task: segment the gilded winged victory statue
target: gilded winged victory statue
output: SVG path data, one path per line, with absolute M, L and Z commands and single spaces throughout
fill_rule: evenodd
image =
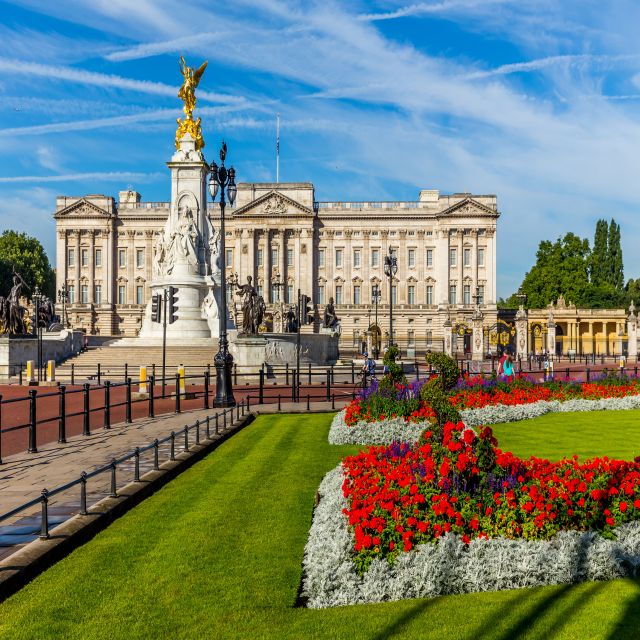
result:
M 204 147 L 204 141 L 202 137 L 201 124 L 201 118 L 194 120 L 192 115 L 196 104 L 196 100 L 195 91 L 207 66 L 208 62 L 206 61 L 196 70 L 188 66 L 183 56 L 180 56 L 180 70 L 183 77 L 183 83 L 178 93 L 178 97 L 182 99 L 184 104 L 183 109 L 185 116 L 184 120 L 177 118 L 178 127 L 175 140 L 176 148 L 180 148 L 180 140 L 188 131 L 194 139 L 198 150 Z

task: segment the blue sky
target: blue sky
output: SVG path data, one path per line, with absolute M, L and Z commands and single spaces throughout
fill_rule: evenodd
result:
M 539 241 L 571 231 L 591 239 L 596 218 L 614 216 L 622 226 L 626 277 L 640 277 L 640 253 L 633 249 L 640 237 L 638 159 L 640 136 L 640 54 L 636 32 L 640 19 L 640 3 L 627 0 L 434 0 L 430 2 L 237 0 L 233 2 L 149 0 L 0 1 L 0 229 L 15 228 L 37 235 L 53 258 L 54 226 L 51 216 L 57 195 L 112 194 L 132 184 L 147 200 L 168 200 L 170 184 L 165 164 L 172 152 L 176 116 L 180 116 L 178 56 L 183 53 L 191 65 L 209 61 L 198 95 L 208 158 L 224 136 L 241 181 L 275 180 L 275 113 L 281 113 L 281 180 L 314 182 L 318 200 L 414 200 L 420 188 L 497 194 L 502 217 L 499 224 L 498 294 L 510 295 L 533 262 Z

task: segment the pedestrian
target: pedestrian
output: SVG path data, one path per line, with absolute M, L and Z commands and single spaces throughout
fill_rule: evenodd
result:
M 548 378 L 549 372 L 549 361 L 545 355 L 543 363 L 544 378 L 544 382 L 546 382 Z
M 502 363 L 505 378 L 507 382 L 512 382 L 514 377 L 514 364 L 510 354 L 508 354 L 504 360 L 503 365 Z

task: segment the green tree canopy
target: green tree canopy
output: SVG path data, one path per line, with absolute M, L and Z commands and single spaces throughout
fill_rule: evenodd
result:
M 591 256 L 591 263 L 590 267 L 591 281 L 593 284 L 598 286 L 603 284 L 609 282 L 609 256 L 608 241 L 609 229 L 606 220 L 600 219 L 596 224 L 593 250 Z
M 620 226 L 612 218 L 609 228 L 608 248 L 609 264 L 609 283 L 616 289 L 621 290 L 624 285 L 624 276 Z
M 37 284 L 43 293 L 53 299 L 55 295 L 55 273 L 50 264 L 43 247 L 39 240 L 24 233 L 7 230 L 0 235 L 0 295 L 7 295 L 12 285 L 12 273 L 14 268 L 23 278 L 28 287 L 28 291 L 23 289 L 23 294 L 30 298 Z

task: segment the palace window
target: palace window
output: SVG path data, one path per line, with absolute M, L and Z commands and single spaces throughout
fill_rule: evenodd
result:
M 318 290 L 318 304 L 322 305 L 325 304 L 325 289 L 324 285 L 319 285 Z
M 230 305 L 232 302 L 232 291 L 231 287 L 227 287 L 225 291 L 226 291 L 226 299 L 228 304 Z
M 263 294 L 263 289 L 262 285 L 258 285 L 257 284 L 256 289 L 258 296 L 262 296 Z
M 355 249 L 353 255 L 353 264 L 354 268 L 359 268 L 361 265 L 361 250 L 359 249 Z
M 433 249 L 427 249 L 426 252 L 426 266 L 428 267 L 432 267 L 433 265 Z
M 271 266 L 277 266 L 278 264 L 278 248 L 271 248 Z
M 88 304 L 88 285 L 81 285 L 81 303 L 84 304 Z
M 470 267 L 471 265 L 471 249 L 467 248 L 464 248 L 463 254 L 464 264 L 465 267 Z
M 407 300 L 408 304 L 412 305 L 415 304 L 415 285 L 409 285 L 407 291 Z
M 343 250 L 341 249 L 336 249 L 335 252 L 335 266 L 338 267 L 342 267 L 343 259 L 342 261 L 343 255 Z
M 142 285 L 137 285 L 136 288 L 136 304 L 141 305 L 145 304 L 144 303 L 144 286 Z
M 371 254 L 371 266 L 375 268 L 379 267 L 380 259 L 380 250 L 376 248 L 373 248 Z
M 454 247 L 450 249 L 449 258 L 449 266 L 452 267 L 456 267 L 457 265 L 457 251 Z
M 485 287 L 482 285 L 478 287 L 478 304 L 484 304 L 484 291 Z
M 102 249 L 96 249 L 95 252 L 95 266 L 97 267 L 101 267 L 102 265 Z
M 95 285 L 94 288 L 94 303 L 97 304 L 101 304 L 101 285 Z
M 294 288 L 293 284 L 288 284 L 287 287 L 287 301 L 290 305 L 294 303 Z
M 342 285 L 336 285 L 335 290 L 335 304 L 339 304 L 338 305 L 342 304 Z
M 416 263 L 415 254 L 416 253 L 414 248 L 410 248 L 409 250 L 408 248 L 408 267 L 415 267 Z
M 119 249 L 118 252 L 118 263 L 119 267 L 125 267 L 126 265 L 126 250 L 124 249 Z
M 391 294 L 393 304 L 397 304 L 397 285 L 392 285 L 392 296 Z
M 470 285 L 464 285 L 463 288 L 463 304 L 466 305 L 470 305 L 471 303 L 471 296 L 470 289 L 471 289 Z
M 361 304 L 361 289 L 360 285 L 355 285 L 353 288 L 353 303 L 357 305 Z
M 449 304 L 453 305 L 457 304 L 457 289 L 456 285 L 450 285 L 449 292 Z
M 262 248 L 258 248 L 257 251 L 257 266 L 261 267 L 262 265 L 263 267 L 263 250 Z
M 81 252 L 81 263 L 82 267 L 84 267 L 88 266 L 88 249 L 82 249 Z
M 68 266 L 72 267 L 75 266 L 75 249 L 73 248 L 69 248 L 67 253 L 68 257 L 67 261 L 68 265 Z
M 433 332 L 430 330 L 429 329 L 426 333 L 426 337 L 427 347 L 428 349 L 430 347 L 433 339 Z
M 426 304 L 431 305 L 433 305 L 433 285 L 427 285 L 426 290 Z
M 323 248 L 324 249 L 319 249 L 318 254 L 318 266 L 321 268 L 325 267 L 325 249 Z
M 288 248 L 287 251 L 287 265 L 288 267 L 292 267 L 294 263 L 294 253 L 292 248 Z
M 478 256 L 477 254 L 478 260 L 478 266 L 480 267 L 484 267 L 485 265 L 485 249 L 483 248 L 478 248 Z
M 407 344 L 408 348 L 415 348 L 415 332 L 413 329 L 409 329 L 408 332 L 408 340 Z
M 279 287 L 272 286 L 271 291 L 271 303 L 274 304 L 278 302 L 279 300 Z
M 68 289 L 68 300 L 69 304 L 71 304 L 75 303 L 75 286 L 73 285 L 69 285 L 67 291 Z
M 144 250 L 142 249 L 137 249 L 136 252 L 136 265 L 139 269 L 140 268 L 144 266 Z
M 226 267 L 232 267 L 233 265 L 233 249 L 225 249 L 225 261 Z
M 118 285 L 118 304 L 122 305 L 126 304 L 126 288 L 124 285 L 120 285 L 119 287 Z

